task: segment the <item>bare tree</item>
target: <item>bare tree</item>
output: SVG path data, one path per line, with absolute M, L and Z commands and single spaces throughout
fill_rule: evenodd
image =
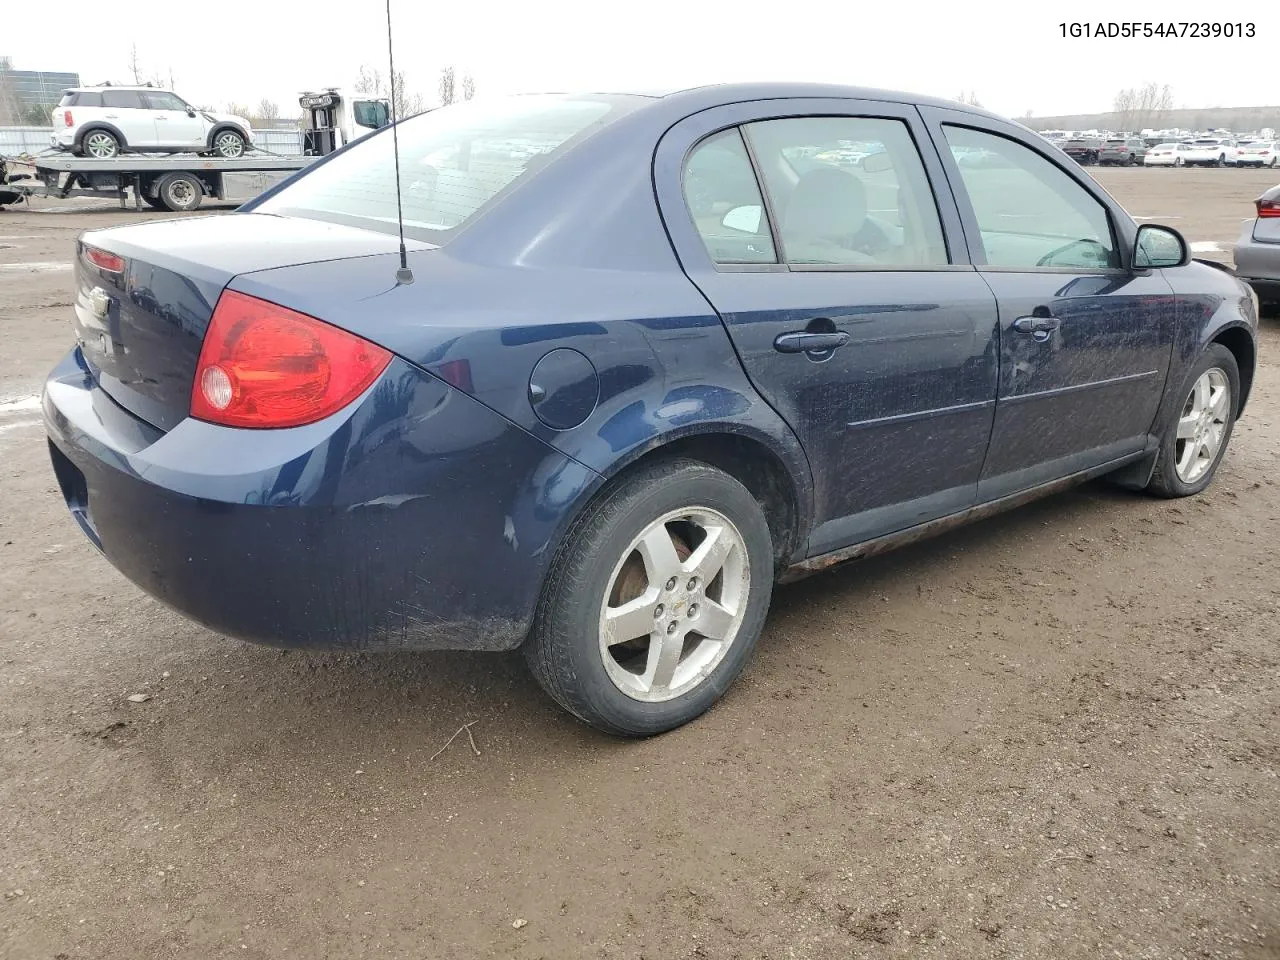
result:
M 1118 92 L 1114 99 L 1114 110 L 1116 117 L 1117 132 L 1128 132 L 1134 129 L 1137 115 L 1137 94 L 1132 88 L 1126 88 Z
M 476 85 L 473 76 L 469 74 L 465 74 L 462 79 L 461 86 L 462 96 L 464 101 L 469 101 L 474 98 L 476 91 Z
M 981 107 L 982 105 L 976 96 L 976 92 L 971 91 L 966 95 L 962 90 L 960 94 L 957 98 L 958 102 L 978 107 Z
M 247 105 L 229 101 L 226 105 L 226 113 L 236 117 L 249 118 L 252 113 L 251 108 Z
M 0 58 L 0 125 L 10 125 L 17 124 L 19 120 L 19 106 L 15 90 L 10 76 L 11 64 L 8 58 Z
M 278 105 L 274 101 L 264 98 L 259 103 L 255 112 L 255 118 L 268 124 L 278 119 L 280 115 L 280 110 Z
M 420 112 L 425 108 L 425 100 L 421 93 L 409 90 L 403 71 L 396 71 L 393 84 L 387 82 L 377 68 L 361 65 L 356 83 L 353 88 L 357 94 L 373 97 L 387 97 L 392 99 L 394 116 L 401 119 Z
M 141 65 L 139 60 L 136 43 L 131 44 L 131 50 L 129 64 L 129 68 L 132 74 L 134 83 L 140 85 L 143 81 Z
M 358 77 L 354 86 L 354 91 L 359 94 L 373 96 L 381 96 L 383 92 L 383 79 L 378 69 L 363 64 L 359 69 Z
M 1173 94 L 1169 85 L 1158 86 L 1155 82 L 1149 82 L 1138 91 L 1138 115 L 1135 122 L 1138 129 L 1161 126 L 1166 116 L 1173 109 Z
M 439 88 L 439 96 L 442 107 L 453 103 L 456 99 L 455 78 L 455 71 L 453 66 L 446 66 L 440 71 Z
M 1140 87 L 1123 89 L 1116 94 L 1114 104 L 1118 132 L 1138 132 L 1143 129 L 1158 127 L 1173 107 L 1173 97 L 1171 88 L 1167 85 L 1161 86 L 1152 81 Z

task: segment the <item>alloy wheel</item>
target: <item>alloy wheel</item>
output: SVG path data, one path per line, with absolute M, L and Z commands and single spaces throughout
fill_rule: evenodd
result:
M 751 587 L 750 570 L 744 539 L 732 522 L 720 512 L 706 507 L 692 507 L 670 512 L 647 525 L 622 554 L 612 572 L 599 615 L 599 648 L 609 678 L 620 691 L 638 701 L 653 702 L 669 701 L 696 688 L 716 669 L 732 645 L 744 619 Z
M 1226 433 L 1227 423 L 1231 408 L 1231 384 L 1224 370 L 1212 366 L 1197 379 L 1187 399 L 1177 425 L 1177 439 L 1175 449 L 1175 469 L 1180 480 L 1187 484 L 1193 484 L 1200 480 L 1216 461 L 1220 453 Z
M 107 159 L 115 156 L 118 150 L 118 142 L 108 133 L 99 131 L 90 133 L 85 139 L 84 146 L 86 154 L 96 159 Z
M 244 154 L 244 141 L 240 136 L 229 131 L 221 134 L 215 139 L 215 150 L 222 156 L 226 158 L 236 158 Z

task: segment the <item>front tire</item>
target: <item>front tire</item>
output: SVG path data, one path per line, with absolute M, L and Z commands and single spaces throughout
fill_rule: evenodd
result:
M 763 510 L 750 492 L 732 477 L 701 462 L 680 459 L 643 466 L 593 502 L 571 528 L 552 567 L 524 653 L 533 675 L 552 698 L 578 718 L 612 735 L 635 737 L 655 735 L 687 723 L 714 705 L 742 670 L 760 637 L 770 600 L 774 571 L 772 540 Z
M 1182 389 L 1183 403 L 1177 407 L 1165 428 L 1157 461 L 1147 488 L 1148 492 L 1167 498 L 1191 496 L 1204 490 L 1212 480 L 1226 452 L 1234 425 L 1240 394 L 1239 370 L 1234 355 L 1223 345 L 1215 343 L 1209 346 L 1187 376 Z
M 246 148 L 246 139 L 238 132 L 230 129 L 219 131 L 213 139 L 213 150 L 216 155 L 228 159 L 238 159 L 244 155 Z

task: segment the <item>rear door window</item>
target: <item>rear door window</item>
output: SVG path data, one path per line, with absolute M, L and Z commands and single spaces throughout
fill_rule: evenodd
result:
M 906 124 L 902 120 L 870 117 L 799 117 L 754 122 L 743 129 L 757 160 L 774 217 L 784 260 L 794 266 L 834 266 L 879 268 L 925 268 L 949 263 L 936 203 L 919 154 Z
M 103 90 L 101 94 L 103 106 L 109 108 L 134 109 L 141 109 L 145 108 L 139 93 L 135 91 L 115 90 Z
M 738 128 L 732 128 L 713 135 L 700 142 L 690 154 L 683 171 L 682 184 L 686 204 L 709 255 L 718 264 L 776 263 L 777 259 L 760 189 L 746 148 Z
M 942 126 L 953 155 L 966 150 L 985 149 L 997 159 L 983 167 L 957 164 L 962 185 L 976 220 L 988 265 L 1020 269 L 1041 268 L 1102 269 L 1121 265 L 1106 207 L 1063 169 L 1029 147 L 1005 137 L 960 126 Z

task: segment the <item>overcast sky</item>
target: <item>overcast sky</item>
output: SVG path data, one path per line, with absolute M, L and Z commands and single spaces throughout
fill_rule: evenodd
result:
M 1175 106 L 1250 106 L 1280 102 L 1280 2 L 1245 0 L 1218 4 L 1169 0 L 1152 3 L 1081 0 L 1051 4 L 1013 0 L 912 3 L 901 0 L 754 0 L 758 7 L 706 0 L 547 0 L 517 3 L 506 0 L 392 0 L 398 66 L 406 73 L 406 85 L 435 102 L 439 69 L 449 62 L 474 75 L 480 94 L 532 91 L 664 88 L 736 80 L 813 80 L 892 88 L 952 98 L 973 90 L 985 107 L 1007 115 L 1080 113 L 1110 109 L 1117 89 L 1153 81 L 1173 87 Z M 224 0 L 188 9 L 167 0 L 122 0 L 104 7 L 100 0 L 60 0 L 51 21 L 0 38 L 0 55 L 11 55 L 16 69 L 77 70 L 85 83 L 128 82 L 131 43 L 145 70 L 175 78 L 176 92 L 193 102 L 221 107 L 230 101 L 255 105 L 264 97 L 279 103 L 285 116 L 295 114 L 298 91 L 325 86 L 350 87 L 362 62 L 385 69 L 385 24 L 382 0 L 302 4 L 265 0 Z M 1199 21 L 1224 17 L 1256 23 L 1255 39 L 1063 39 L 1062 21 L 1131 20 Z

